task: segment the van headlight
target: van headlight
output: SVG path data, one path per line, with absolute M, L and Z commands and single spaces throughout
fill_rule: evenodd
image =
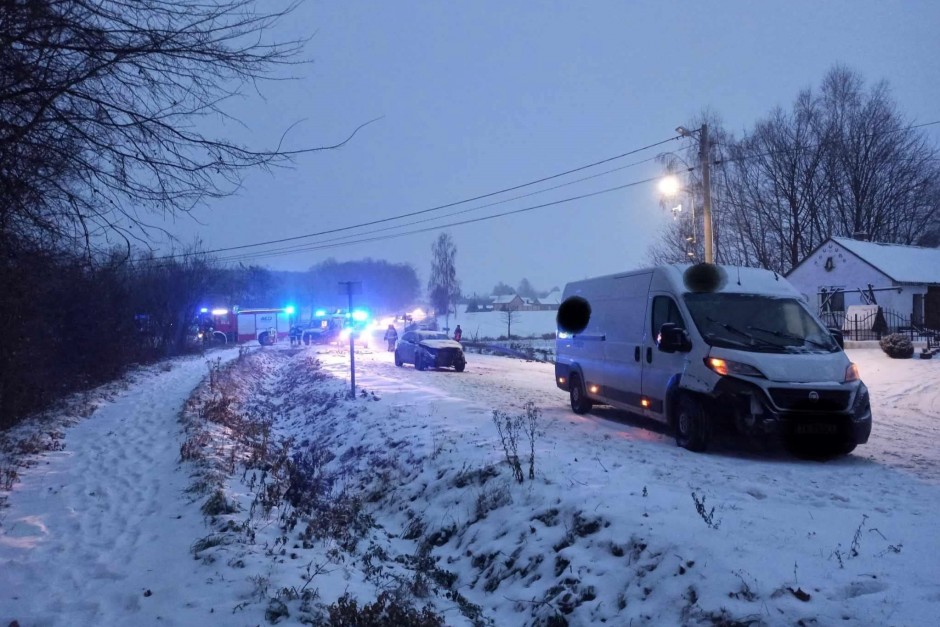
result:
M 758 369 L 750 365 L 738 362 L 711 357 L 706 357 L 704 361 L 707 366 L 713 371 L 722 376 L 733 375 L 754 377 L 765 378 L 765 375 Z
M 854 363 L 850 363 L 846 369 L 843 383 L 848 383 L 860 380 L 860 376 L 858 366 Z

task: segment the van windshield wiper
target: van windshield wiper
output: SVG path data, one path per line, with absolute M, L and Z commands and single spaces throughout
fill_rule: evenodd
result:
M 721 322 L 707 315 L 706 319 L 716 325 L 730 332 L 735 333 L 750 340 L 752 342 L 767 347 L 778 349 L 784 348 L 779 344 L 753 336 L 753 335 L 734 326 L 726 323 Z
M 832 351 L 832 346 L 824 344 L 820 342 L 793 334 L 774 330 L 766 329 L 754 326 L 748 326 L 746 329 L 766 333 L 778 337 L 808 343 L 828 351 Z

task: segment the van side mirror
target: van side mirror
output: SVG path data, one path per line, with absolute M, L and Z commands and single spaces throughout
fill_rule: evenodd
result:
M 833 327 L 829 327 L 828 331 L 840 348 L 844 349 L 844 337 L 841 329 Z
M 658 337 L 658 347 L 661 352 L 669 353 L 680 352 L 688 352 L 692 347 L 691 341 L 686 330 L 679 327 L 674 323 L 664 323 L 660 329 Z

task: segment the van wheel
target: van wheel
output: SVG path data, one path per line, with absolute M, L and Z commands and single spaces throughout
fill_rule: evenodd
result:
M 677 411 L 675 419 L 675 434 L 677 445 L 691 451 L 700 452 L 707 450 L 710 437 L 710 424 L 698 399 L 690 394 L 682 394 L 677 403 Z
M 840 447 L 838 451 L 840 455 L 848 455 L 852 453 L 857 447 L 857 443 L 851 441 L 843 443 Z
M 261 333 L 258 338 L 259 344 L 263 346 L 269 344 L 268 338 L 268 334 L 266 333 Z
M 404 366 L 403 365 L 403 361 L 400 357 L 398 351 L 394 351 L 394 360 L 395 366 L 400 367 Z
M 590 411 L 593 405 L 592 401 L 587 398 L 583 385 L 579 376 L 574 375 L 570 377 L 569 389 L 571 409 L 577 414 L 584 414 Z

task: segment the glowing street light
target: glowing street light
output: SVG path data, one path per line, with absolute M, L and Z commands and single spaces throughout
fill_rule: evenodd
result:
M 661 194 L 668 198 L 673 198 L 677 197 L 679 193 L 685 191 L 689 192 L 690 196 L 692 211 L 691 221 L 692 235 L 685 238 L 694 248 L 696 223 L 695 222 L 695 211 L 694 196 L 690 190 L 682 184 L 677 176 L 671 174 L 663 177 L 658 184 L 658 188 Z M 671 209 L 674 219 L 678 218 L 679 214 L 682 210 L 682 205 L 681 203 Z M 690 258 L 694 258 L 695 254 L 693 249 L 686 253 Z
M 658 185 L 660 193 L 668 197 L 676 196 L 682 188 L 682 187 L 677 177 L 673 175 L 669 175 L 660 180 Z

